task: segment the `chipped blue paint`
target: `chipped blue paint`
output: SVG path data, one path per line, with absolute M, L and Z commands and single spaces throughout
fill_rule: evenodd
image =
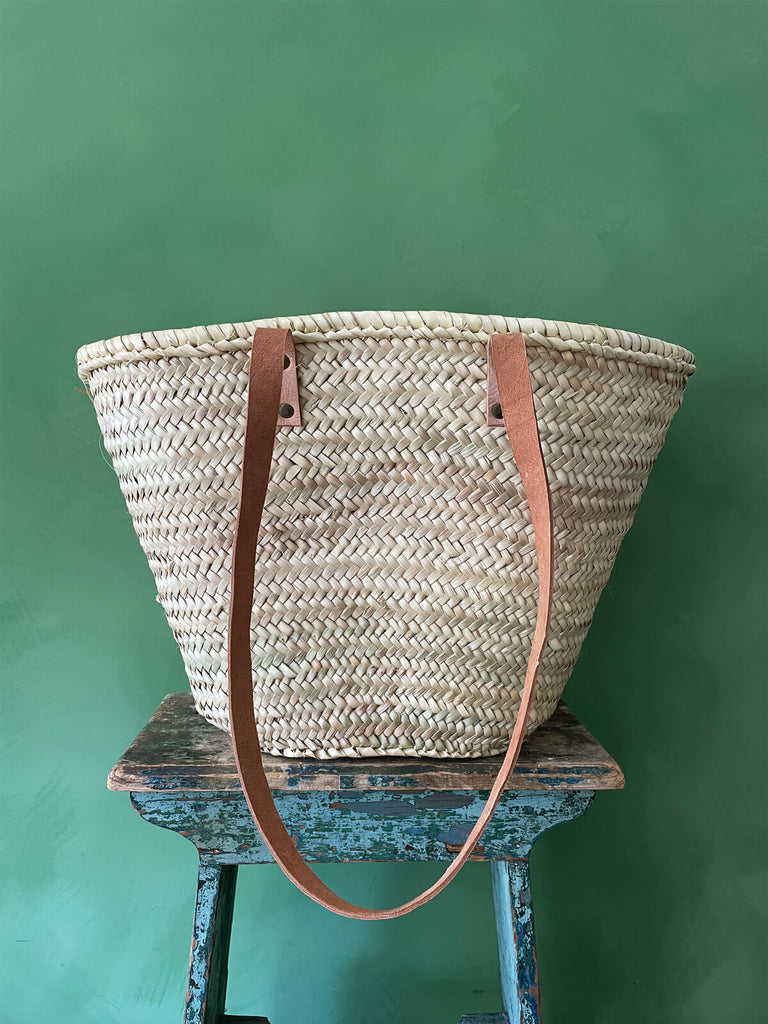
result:
M 515 1024 L 541 1024 L 541 1018 L 533 910 L 528 859 L 491 862 L 494 909 L 497 929 L 503 1008 L 509 1020 Z
M 184 1019 L 184 1024 L 219 1024 L 225 1005 L 229 943 L 237 870 L 236 866 L 225 866 L 201 861 L 199 869 Z
M 543 763 L 536 766 L 536 780 L 538 785 L 547 788 L 584 788 L 606 776 L 614 773 L 601 766 L 584 766 L 576 773 L 564 775 L 561 765 L 551 769 Z M 424 792 L 423 783 L 418 775 L 370 775 L 365 777 L 371 790 L 408 791 Z M 183 777 L 179 779 L 165 771 L 160 775 L 153 770 L 134 768 L 135 775 L 142 780 L 143 788 L 157 792 L 186 791 Z M 308 770 L 302 766 L 292 767 L 286 772 L 285 785 L 290 789 L 295 789 L 306 780 Z M 340 791 L 360 792 L 359 779 L 344 774 L 340 780 Z M 519 769 L 521 774 L 525 774 L 525 769 Z
M 420 795 L 358 791 L 353 799 L 340 792 L 278 792 L 274 793 L 278 809 L 300 852 L 309 860 L 319 862 L 376 861 L 450 861 L 477 818 L 484 804 L 484 794 L 475 792 L 427 792 Z M 185 835 L 205 856 L 214 856 L 221 863 L 266 863 L 272 861 L 240 792 L 203 794 L 166 791 L 162 793 L 133 792 L 133 805 L 147 821 Z M 594 796 L 591 791 L 509 791 L 505 793 L 476 853 L 483 860 L 526 856 L 536 838 L 548 829 L 583 814 Z
M 281 815 L 299 850 L 309 860 L 323 862 L 365 861 L 443 861 L 451 859 L 465 839 L 484 804 L 486 794 L 472 791 L 421 792 L 367 791 L 280 791 L 273 794 Z M 199 849 L 201 859 L 184 1024 L 221 1024 L 224 1006 L 228 952 L 237 865 L 273 861 L 252 820 L 242 792 L 188 792 L 167 790 L 159 792 L 131 792 L 132 803 L 147 821 L 183 835 Z M 490 860 L 504 1012 L 463 1017 L 458 1024 L 541 1024 L 528 855 L 536 839 L 548 829 L 582 815 L 594 797 L 593 790 L 507 790 L 473 857 Z
M 392 815 L 401 817 L 419 813 L 421 809 L 441 809 L 465 807 L 472 802 L 473 794 L 456 792 L 426 792 L 419 796 L 393 797 L 375 800 L 375 806 L 363 797 L 350 800 L 339 795 L 336 801 L 330 803 L 331 809 L 366 813 L 374 813 L 385 816 Z

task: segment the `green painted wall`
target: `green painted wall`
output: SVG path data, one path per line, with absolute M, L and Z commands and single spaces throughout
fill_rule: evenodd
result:
M 670 339 L 696 351 L 700 361 L 567 692 L 569 702 L 625 766 L 627 791 L 602 796 L 584 819 L 543 839 L 533 861 L 546 1024 L 706 1024 L 763 1021 L 766 887 L 764 838 L 765 601 L 759 532 L 765 515 L 766 306 L 762 293 L 766 3 L 198 2 L 35 2 L 3 3 L 3 656 L 3 1023 L 158 1024 L 181 1019 L 195 871 L 194 850 L 172 834 L 148 827 L 103 783 L 108 769 L 166 692 L 185 688 L 185 676 L 111 470 L 102 457 L 91 403 L 77 388 L 73 357 L 79 344 L 121 332 L 345 308 L 444 308 L 600 322 Z M 413 917 L 370 926 L 333 918 L 303 899 L 273 867 L 244 871 L 235 923 L 230 1012 L 264 1012 L 279 1024 L 450 1024 L 460 1013 L 499 1005 L 488 881 L 482 865 L 471 865 L 450 892 Z M 410 894 L 434 876 L 430 867 L 359 866 L 323 872 L 353 898 L 381 906 Z

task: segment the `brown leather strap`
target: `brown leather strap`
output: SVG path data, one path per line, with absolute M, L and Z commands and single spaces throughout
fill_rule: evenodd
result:
M 233 555 L 229 636 L 229 701 L 232 738 L 242 788 L 260 833 L 277 863 L 296 886 L 321 905 L 342 916 L 368 920 L 390 919 L 406 914 L 432 899 L 453 879 L 473 851 L 493 813 L 514 769 L 523 741 L 539 665 L 546 642 L 550 614 L 553 570 L 552 518 L 548 483 L 541 451 L 523 334 L 494 335 L 490 341 L 508 437 L 525 488 L 532 518 L 538 563 L 539 585 L 537 620 L 518 714 L 506 755 L 483 810 L 455 859 L 431 887 L 402 906 L 381 910 L 364 909 L 341 898 L 324 884 L 302 858 L 279 816 L 264 771 L 254 713 L 250 634 L 257 541 L 269 476 L 276 430 L 287 330 L 257 329 L 253 340 L 240 496 Z

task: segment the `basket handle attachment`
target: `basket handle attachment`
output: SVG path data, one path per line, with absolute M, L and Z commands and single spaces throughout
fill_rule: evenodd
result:
M 291 340 L 290 331 L 260 328 L 255 331 L 251 357 L 240 493 L 232 562 L 231 593 L 228 638 L 229 702 L 232 742 L 243 791 L 255 822 L 270 852 L 287 877 L 311 899 L 340 916 L 365 920 L 384 920 L 399 917 L 425 904 L 444 889 L 470 857 L 492 815 L 513 772 L 522 745 L 550 620 L 553 574 L 553 533 L 550 494 L 536 420 L 524 335 L 518 333 L 491 336 L 491 349 L 507 434 L 528 499 L 533 525 L 539 576 L 537 617 L 520 705 L 506 754 L 483 810 L 455 858 L 433 885 L 403 905 L 381 910 L 362 908 L 343 899 L 323 883 L 301 856 L 280 817 L 265 774 L 254 713 L 250 629 L 258 536 L 270 471 L 278 417 L 285 350 Z

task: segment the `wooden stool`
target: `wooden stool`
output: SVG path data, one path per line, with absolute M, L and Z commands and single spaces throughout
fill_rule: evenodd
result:
M 133 805 L 146 821 L 185 835 L 199 850 L 199 870 L 184 1024 L 270 1024 L 264 1017 L 229 1016 L 224 1014 L 230 938 L 238 865 L 272 862 L 242 796 L 228 735 L 207 724 L 195 711 L 190 693 L 168 695 L 109 775 L 109 789 L 130 792 Z M 459 760 L 397 758 L 314 760 L 265 756 L 266 771 L 281 815 L 304 857 L 315 862 L 380 861 L 447 861 L 458 850 L 479 813 L 502 758 Z M 473 857 L 489 861 L 498 940 L 503 1012 L 462 1017 L 459 1024 L 541 1024 L 529 860 L 532 845 L 547 829 L 582 815 L 598 790 L 622 788 L 622 770 L 562 703 L 552 718 L 525 743 L 514 776 L 514 789 L 507 790 Z

